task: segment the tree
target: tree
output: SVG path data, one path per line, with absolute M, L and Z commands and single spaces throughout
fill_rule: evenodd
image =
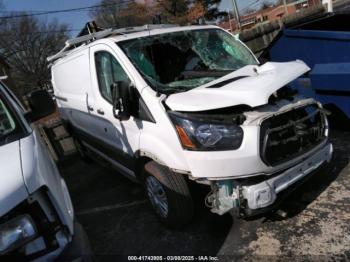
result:
M 135 26 L 151 23 L 154 16 L 154 11 L 150 7 L 151 3 L 146 2 L 144 3 L 135 2 L 131 1 L 117 0 L 101 0 L 99 8 L 95 9 L 90 12 L 90 17 L 96 21 L 97 25 L 105 28 L 114 27 L 118 28 L 122 27 Z
M 189 8 L 189 2 L 186 0 L 158 0 L 156 4 L 156 9 L 158 14 L 159 13 L 160 14 L 162 18 L 162 22 L 171 23 L 181 24 L 185 24 L 189 22 L 187 16 Z
M 47 57 L 56 53 L 64 46 L 64 42 L 68 38 L 66 25 L 59 24 L 56 20 L 49 22 L 38 19 L 32 16 L 25 16 L 20 18 L 4 19 L 0 24 L 1 33 L 0 34 L 0 53 L 7 61 L 11 67 L 11 75 L 18 89 L 17 93 L 23 94 L 35 88 L 43 88 L 49 85 L 51 77 L 50 70 L 48 67 Z
M 189 8 L 187 18 L 188 16 L 188 20 L 192 22 L 197 21 L 201 18 L 204 18 L 206 9 L 205 8 L 205 7 L 201 1 L 197 1 Z
M 226 16 L 227 16 L 227 13 L 219 10 L 219 5 L 221 2 L 221 0 L 196 0 L 193 2 L 202 2 L 200 3 L 204 6 L 205 12 L 205 17 L 206 19 L 211 21 L 212 20 L 219 19 L 217 18 L 221 19 Z

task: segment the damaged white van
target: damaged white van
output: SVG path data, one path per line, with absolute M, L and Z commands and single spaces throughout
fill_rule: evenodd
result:
M 230 212 L 243 216 L 255 215 L 273 207 L 282 193 L 299 182 L 322 164 L 331 160 L 332 146 L 328 140 L 328 125 L 325 112 L 316 100 L 299 97 L 287 84 L 309 71 L 308 66 L 301 61 L 282 63 L 269 62 L 262 65 L 245 45 L 227 32 L 215 26 L 191 26 L 183 27 L 163 25 L 154 25 L 134 28 L 104 30 L 67 41 L 66 46 L 57 54 L 47 59 L 51 62 L 53 87 L 61 115 L 76 139 L 81 153 L 93 152 L 107 161 L 125 175 L 144 184 L 150 203 L 161 221 L 170 226 L 182 225 L 188 222 L 193 214 L 193 204 L 187 181 L 192 180 L 212 188 L 205 200 L 212 212 L 219 214 Z

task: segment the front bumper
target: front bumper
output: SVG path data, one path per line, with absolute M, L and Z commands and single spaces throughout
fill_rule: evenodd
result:
M 75 222 L 74 225 L 74 235 L 71 242 L 67 245 L 63 251 L 59 256 L 56 261 L 84 261 L 88 262 L 93 261 L 93 256 L 89 241 L 85 231 L 81 225 L 77 222 Z
M 221 215 L 229 211 L 233 214 L 243 217 L 253 216 L 267 211 L 274 208 L 283 197 L 285 195 L 309 177 L 311 172 L 318 168 L 324 163 L 331 161 L 333 150 L 332 144 L 327 142 L 321 147 L 304 157 L 296 164 L 291 167 L 270 175 L 258 176 L 242 179 L 229 179 L 216 181 L 211 183 L 211 191 L 206 198 L 206 204 L 210 207 L 212 212 Z
M 257 213 L 250 210 L 257 210 L 262 209 L 271 205 L 276 201 L 277 195 L 288 188 L 292 185 L 301 180 L 324 163 L 330 161 L 332 157 L 333 149 L 332 144 L 328 143 L 328 144 L 311 156 L 304 160 L 300 163 L 285 171 L 278 175 L 257 184 L 246 186 L 242 186 L 242 195 L 246 202 L 246 208 L 252 212 L 250 213 Z

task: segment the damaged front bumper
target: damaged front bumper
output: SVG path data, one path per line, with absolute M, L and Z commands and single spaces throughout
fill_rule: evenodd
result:
M 212 191 L 207 197 L 206 201 L 210 207 L 212 212 L 216 213 L 221 215 L 229 211 L 233 211 L 240 216 L 252 216 L 267 211 L 268 207 L 272 207 L 278 198 L 278 196 L 292 186 L 296 184 L 324 163 L 331 161 L 333 150 L 332 144 L 328 143 L 326 145 L 310 156 L 303 159 L 303 161 L 284 171 L 268 176 L 266 180 L 256 182 L 252 182 L 257 178 L 248 179 L 243 182 L 238 180 L 223 180 L 212 183 Z

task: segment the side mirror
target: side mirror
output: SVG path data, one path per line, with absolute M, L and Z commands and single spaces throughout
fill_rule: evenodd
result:
M 112 84 L 112 93 L 113 113 L 114 117 L 122 121 L 124 121 L 130 119 L 131 113 L 131 104 L 130 93 L 131 95 L 130 87 L 130 83 L 125 82 L 121 81 L 119 81 Z
M 52 98 L 48 92 L 44 90 L 40 90 L 32 92 L 29 96 L 28 100 L 31 110 L 26 116 L 31 122 L 33 122 L 49 115 L 55 112 L 56 108 L 56 106 Z

